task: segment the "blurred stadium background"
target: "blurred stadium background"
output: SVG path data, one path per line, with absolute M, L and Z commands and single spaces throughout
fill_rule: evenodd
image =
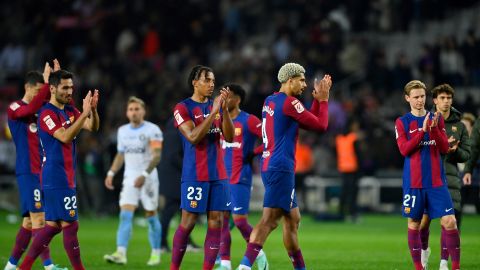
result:
M 103 185 L 104 176 L 116 149 L 116 128 L 126 122 L 124 111 L 127 97 L 134 94 L 147 101 L 148 119 L 163 128 L 174 104 L 191 94 L 187 88 L 186 76 L 194 64 L 204 64 L 214 68 L 218 87 L 227 82 L 241 83 L 249 93 L 243 109 L 259 116 L 264 98 L 279 87 L 275 74 L 283 63 L 293 61 L 305 65 L 309 80 L 329 72 L 334 81 L 330 104 L 330 124 L 328 132 L 322 135 L 302 133 L 302 140 L 313 150 L 315 163 L 312 173 L 306 180 L 307 190 L 304 208 L 316 215 L 336 210 L 340 182 L 336 168 L 334 136 L 343 130 L 349 118 L 357 118 L 365 135 L 361 143 L 361 171 L 363 175 L 359 200 L 363 212 L 387 212 L 399 215 L 402 158 L 398 151 L 394 137 L 394 119 L 409 110 L 402 96 L 403 85 L 411 79 L 421 79 L 429 88 L 446 81 L 456 89 L 454 108 L 479 116 L 480 109 L 480 0 L 370 0 L 366 1 L 298 0 L 256 1 L 252 0 L 118 1 L 109 0 L 41 1 L 22 0 L 0 2 L 0 98 L 0 207 L 3 213 L 16 213 L 17 209 L 14 169 L 14 146 L 8 133 L 6 109 L 9 103 L 23 95 L 23 77 L 27 70 L 41 70 L 45 62 L 58 57 L 63 68 L 75 72 L 75 94 L 77 101 L 89 89 L 98 88 L 101 92 L 100 112 L 102 127 L 98 134 L 82 133 L 79 142 L 78 172 L 80 205 L 83 214 L 96 217 L 116 214 L 118 210 L 118 194 L 107 192 Z M 262 188 L 257 178 L 252 208 L 260 209 Z M 473 206 L 466 204 L 466 213 L 475 213 Z M 303 100 L 308 104 L 311 100 L 307 90 Z M 1 246 L 12 241 L 2 237 Z M 478 215 L 470 220 L 478 222 Z M 477 173 L 475 185 L 480 178 Z M 477 225 L 474 234 L 480 231 Z

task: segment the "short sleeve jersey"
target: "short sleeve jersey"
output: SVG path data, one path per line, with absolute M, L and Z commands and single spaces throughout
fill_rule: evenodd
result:
M 120 127 L 117 134 L 117 151 L 124 154 L 124 160 L 125 166 L 124 175 L 128 176 L 132 174 L 138 175 L 138 172 L 144 171 L 148 166 L 152 158 L 152 153 L 150 145 L 163 142 L 163 134 L 158 126 L 148 121 L 144 121 L 140 126 L 133 128 L 131 124 L 126 124 Z
M 216 116 L 206 136 L 201 141 L 196 144 L 191 143 L 180 133 L 183 144 L 184 153 L 182 173 L 182 181 L 198 181 L 203 182 L 219 180 L 226 180 L 227 176 L 223 158 L 223 152 L 220 144 L 222 119 L 222 114 L 220 111 Z M 177 128 L 181 125 L 189 121 L 193 122 L 194 126 L 200 125 L 210 114 L 213 104 L 213 100 L 209 99 L 206 103 L 200 103 L 188 98 L 177 104 L 174 109 L 174 124 Z
M 42 168 L 41 179 L 43 189 L 51 189 L 76 188 L 76 178 L 75 174 L 76 168 L 76 138 L 68 143 L 64 143 L 52 136 L 58 129 L 63 128 L 67 129 L 80 117 L 80 112 L 74 107 L 70 105 L 65 105 L 63 110 L 50 103 L 48 103 L 40 109 L 38 121 L 40 141 L 45 153 L 46 158 Z

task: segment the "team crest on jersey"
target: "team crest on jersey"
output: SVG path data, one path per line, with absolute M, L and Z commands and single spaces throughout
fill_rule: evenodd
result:
M 411 210 L 411 208 L 409 207 L 405 207 L 404 210 L 405 214 L 410 214 Z
M 41 202 L 35 202 L 35 207 L 36 209 L 40 209 L 42 206 Z
M 35 123 L 31 123 L 29 126 L 29 128 L 30 132 L 35 133 L 37 132 L 38 128 L 37 129 L 37 124 Z
M 145 134 L 141 134 L 139 137 L 140 140 L 142 141 L 146 140 L 146 138 Z
M 74 116 L 70 116 L 69 119 L 71 123 L 73 123 L 75 119 L 75 117 Z
M 240 128 L 235 128 L 234 133 L 235 136 L 240 136 L 242 133 L 242 129 Z
M 69 215 L 70 217 L 74 217 L 76 213 L 75 210 L 69 210 Z
M 184 121 L 184 120 L 180 114 L 178 110 L 177 109 L 174 113 L 175 121 L 176 119 L 177 125 L 178 125 L 182 124 Z
M 48 115 L 44 117 L 43 120 L 47 126 L 49 130 L 52 130 L 56 126 L 54 122 L 51 118 L 50 115 Z
M 452 126 L 452 132 L 457 132 L 457 127 L 456 126 Z
M 15 111 L 21 106 L 16 102 L 15 102 L 11 104 L 10 107 L 11 110 Z
M 193 208 L 197 208 L 198 204 L 198 202 L 196 201 L 192 201 L 194 200 L 190 201 L 190 207 Z
M 215 116 L 215 120 L 219 120 L 220 119 L 220 115 L 218 112 Z
M 298 113 L 302 113 L 305 109 L 304 107 L 299 100 L 293 100 L 291 104 L 293 105 L 297 112 Z

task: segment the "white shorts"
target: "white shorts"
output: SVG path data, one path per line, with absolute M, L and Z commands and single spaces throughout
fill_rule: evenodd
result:
M 147 211 L 156 211 L 158 207 L 159 191 L 159 185 L 158 174 L 155 169 L 145 180 L 144 185 L 140 188 L 134 187 L 134 182 L 136 178 L 141 175 L 141 171 L 137 176 L 133 177 L 127 177 L 126 175 L 123 181 L 122 190 L 120 196 L 119 205 L 134 205 L 138 207 L 138 202 L 141 201 L 143 208 Z

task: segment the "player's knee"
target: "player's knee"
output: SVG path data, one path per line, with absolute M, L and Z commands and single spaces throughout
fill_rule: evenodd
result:
M 456 220 L 454 216 L 452 215 L 448 215 L 450 216 L 446 216 L 442 217 L 441 221 L 441 225 L 446 229 L 448 230 L 451 229 L 455 229 L 456 227 Z
M 262 222 L 262 226 L 266 228 L 270 231 L 271 231 L 277 228 L 278 226 L 278 221 L 274 219 L 262 219 L 261 224 Z

